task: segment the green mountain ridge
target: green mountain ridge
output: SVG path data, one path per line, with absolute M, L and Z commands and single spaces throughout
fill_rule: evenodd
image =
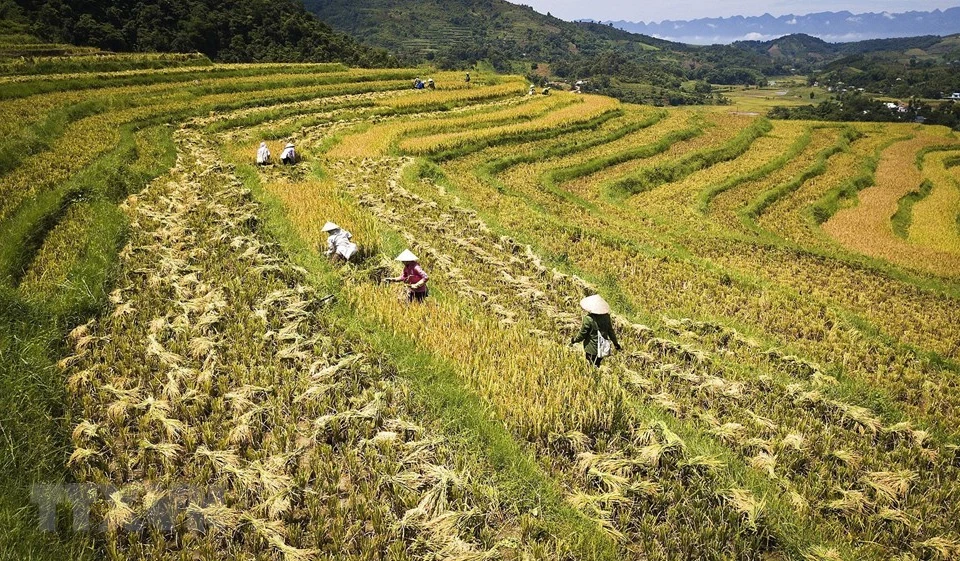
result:
M 726 46 L 696 47 L 623 31 L 608 25 L 584 22 L 568 22 L 530 8 L 500 0 L 303 0 L 306 8 L 337 30 L 363 39 L 367 44 L 387 49 L 406 64 L 431 63 L 445 69 L 467 68 L 480 61 L 490 62 L 498 71 L 527 74 L 535 81 L 558 79 L 570 82 L 581 79 L 589 80 L 591 90 L 635 102 L 680 104 L 711 102 L 707 82 L 726 84 L 762 83 L 765 74 L 776 74 L 776 63 L 768 56 Z M 682 87 L 690 81 L 701 81 L 701 87 Z
M 360 0 L 303 0 L 307 9 L 336 29 L 361 37 L 369 44 L 388 49 L 405 61 L 436 60 L 451 63 L 463 58 L 478 57 L 496 61 L 518 59 L 547 61 L 570 55 L 593 54 L 615 46 L 631 51 L 645 51 L 666 48 L 683 48 L 683 45 L 622 31 L 606 25 L 573 23 L 536 12 L 532 8 L 498 0 Z M 444 57 L 454 57 L 449 61 L 443 61 Z
M 0 0 L 0 19 L 24 23 L 31 33 L 44 40 L 115 51 L 152 52 L 199 52 L 221 62 L 343 62 L 347 64 L 367 66 L 392 66 L 397 63 L 384 51 L 365 46 L 350 36 L 337 32 L 307 12 L 299 0 L 180 0 L 173 2 L 162 0 L 141 0 L 136 3 L 120 0 Z
M 960 59 L 960 35 L 943 38 L 932 36 L 838 44 L 797 33 L 769 41 L 742 41 L 731 45 L 691 46 L 637 34 L 594 22 L 568 22 L 504 0 L 187 0 L 174 3 L 167 0 L 15 0 L 0 0 L 0 20 L 20 22 L 28 32 L 46 41 L 117 51 L 154 52 L 199 52 L 218 62 L 340 62 L 355 66 L 433 65 L 441 69 L 468 69 L 483 61 L 499 71 L 526 75 L 534 82 L 587 80 L 589 91 L 610 95 L 625 101 L 662 105 L 715 103 L 721 101 L 711 85 L 763 85 L 773 76 L 807 74 L 813 83 L 836 85 L 841 82 L 883 95 L 935 97 L 960 90 L 955 78 Z

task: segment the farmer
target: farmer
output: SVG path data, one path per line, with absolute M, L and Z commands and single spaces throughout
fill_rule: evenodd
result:
M 404 250 L 395 260 L 404 263 L 403 273 L 399 276 L 385 279 L 388 282 L 402 282 L 406 284 L 408 288 L 408 302 L 423 302 L 429 293 L 426 284 L 429 278 L 418 262 L 418 257 L 409 250 Z
M 261 142 L 256 157 L 256 163 L 259 165 L 266 165 L 270 163 L 271 154 L 266 142 Z
M 296 163 L 297 159 L 297 154 L 296 154 L 294 145 L 292 142 L 287 144 L 281 154 L 280 159 L 281 162 L 286 165 L 291 165 Z
M 536 86 L 533 84 L 532 83 L 529 87 L 528 95 L 531 96 L 535 95 L 535 90 Z
M 435 90 L 436 86 L 434 81 L 431 77 L 427 82 L 427 88 L 431 90 Z
M 611 346 L 615 347 L 618 351 L 622 349 L 614 332 L 610 316 L 610 307 L 599 294 L 583 298 L 580 303 L 581 308 L 589 314 L 583 318 L 582 327 L 578 335 L 571 341 L 571 345 L 582 341 L 587 362 L 598 368 L 603 359 L 611 354 Z
M 328 248 L 326 254 L 328 258 L 335 262 L 341 261 L 348 262 L 352 256 L 356 253 L 358 248 L 356 244 L 351 242 L 352 234 L 332 222 L 328 222 L 323 226 L 322 231 L 328 234 L 327 244 Z
M 466 73 L 465 79 L 465 83 L 469 84 L 471 81 L 470 73 Z

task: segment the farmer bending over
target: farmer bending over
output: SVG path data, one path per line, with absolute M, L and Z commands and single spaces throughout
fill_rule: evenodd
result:
M 387 278 L 386 281 L 391 282 L 404 282 L 408 287 L 408 302 L 423 302 L 429 293 L 426 284 L 429 278 L 418 262 L 418 257 L 408 250 L 404 250 L 395 260 L 404 263 L 403 273 L 398 277 Z
M 570 344 L 583 343 L 586 359 L 592 365 L 599 367 L 603 359 L 611 354 L 611 346 L 615 347 L 618 351 L 622 349 L 614 332 L 610 315 L 610 307 L 598 294 L 581 299 L 580 307 L 589 314 L 583 318 L 582 327 L 578 335 L 572 340 Z
M 283 164 L 287 165 L 291 165 L 296 163 L 297 159 L 297 154 L 296 154 L 294 145 L 292 142 L 287 144 L 281 154 L 280 159 Z
M 356 244 L 350 241 L 352 237 L 351 233 L 341 228 L 336 223 L 328 222 L 323 226 L 322 231 L 328 233 L 327 243 L 328 247 L 326 254 L 333 262 L 341 261 L 348 262 L 352 256 L 356 253 L 358 248 Z
M 266 142 L 261 142 L 261 143 L 257 152 L 256 161 L 257 165 L 266 165 L 270 163 L 271 154 Z

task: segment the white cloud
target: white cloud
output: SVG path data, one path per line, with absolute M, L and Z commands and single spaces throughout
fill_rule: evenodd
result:
M 753 32 L 745 35 L 743 40 L 754 41 L 760 41 L 765 40 L 768 36 L 759 33 Z
M 851 16 L 851 17 L 846 18 L 846 21 L 854 23 L 858 23 L 862 21 L 862 17 L 855 16 Z
M 797 18 L 793 18 L 785 23 L 788 25 L 797 25 L 798 21 Z
M 855 14 L 884 11 L 889 14 L 914 10 L 923 11 L 948 8 L 960 5 L 959 0 L 806 0 L 802 3 L 795 0 L 673 0 L 669 2 L 627 2 L 623 0 L 595 0 L 588 2 L 581 0 L 508 0 L 514 3 L 528 5 L 543 13 L 550 12 L 555 16 L 570 20 L 587 18 L 598 20 L 618 20 L 656 22 L 667 20 L 687 20 L 709 17 L 758 16 L 767 13 L 776 16 L 795 14 L 799 16 L 810 13 L 847 10 Z

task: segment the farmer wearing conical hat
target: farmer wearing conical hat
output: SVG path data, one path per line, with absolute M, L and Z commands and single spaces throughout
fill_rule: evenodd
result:
M 394 259 L 404 264 L 403 273 L 398 277 L 387 278 L 386 281 L 391 282 L 402 282 L 406 284 L 408 288 L 408 301 L 423 302 L 429 293 L 426 285 L 429 278 L 418 262 L 418 257 L 409 250 L 405 250 Z
M 297 157 L 295 150 L 294 144 L 291 142 L 284 147 L 284 149 L 281 154 L 280 159 L 283 164 L 290 165 L 296 163 Z
M 266 165 L 270 163 L 271 154 L 266 142 L 261 142 L 257 152 L 256 161 L 257 165 Z
M 582 327 L 578 335 L 572 340 L 571 345 L 582 341 L 587 361 L 594 366 L 599 367 L 603 359 L 611 354 L 611 347 L 621 350 L 622 348 L 617 339 L 610 316 L 610 307 L 599 294 L 583 298 L 580 303 L 581 308 L 589 314 L 583 318 Z
M 322 231 L 328 234 L 327 244 L 328 248 L 326 254 L 331 260 L 336 261 L 342 260 L 348 262 L 358 249 L 356 244 L 351 241 L 352 237 L 351 233 L 341 228 L 336 224 L 332 222 L 328 222 L 323 226 Z

